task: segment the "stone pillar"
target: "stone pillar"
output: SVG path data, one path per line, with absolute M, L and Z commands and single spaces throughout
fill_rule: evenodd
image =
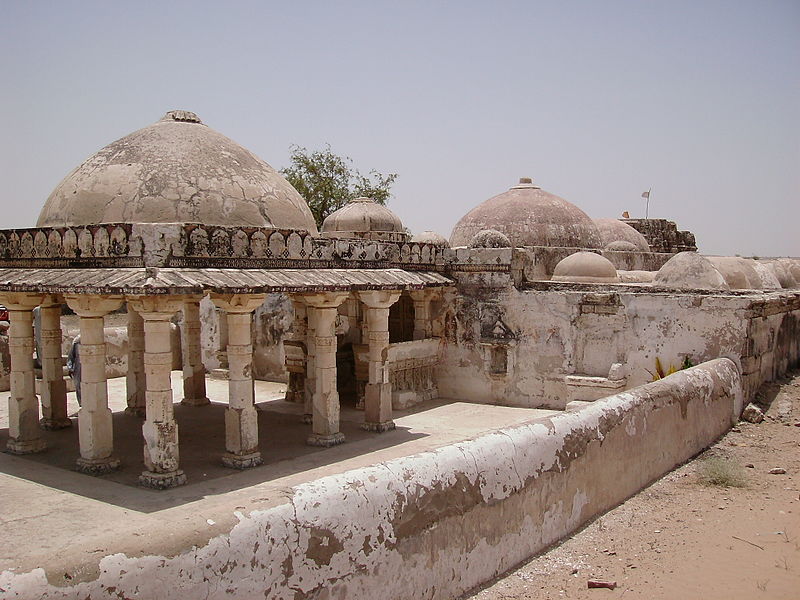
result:
M 64 377 L 64 366 L 62 352 L 61 305 L 55 296 L 47 295 L 40 308 L 41 324 L 41 358 L 42 372 L 41 395 L 42 413 L 41 428 L 49 430 L 61 429 L 72 426 L 72 422 L 67 416 L 67 387 Z
M 316 346 L 315 342 L 316 336 L 316 314 L 312 308 L 306 305 L 306 372 L 304 386 L 304 410 L 302 420 L 303 423 L 312 424 L 313 420 L 313 400 L 316 388 Z
M 139 417 L 145 417 L 146 411 L 146 387 L 144 361 L 144 322 L 140 314 L 129 304 L 128 309 L 128 324 L 127 328 L 128 338 L 128 371 L 126 376 L 127 407 L 124 412 Z
M 305 295 L 304 299 L 309 308 L 309 321 L 314 327 L 314 392 L 312 406 L 312 433 L 306 442 L 310 445 L 327 447 L 343 443 L 346 437 L 341 433 L 339 421 L 340 409 L 337 387 L 336 354 L 337 347 L 335 329 L 338 306 L 348 298 L 348 293 L 334 292 Z
M 258 424 L 258 416 L 254 403 L 254 385 L 252 369 L 252 312 L 264 302 L 266 294 L 234 294 L 232 295 L 212 295 L 213 303 L 227 314 L 228 343 L 227 348 L 229 375 L 229 405 L 225 412 L 226 453 L 221 460 L 228 467 L 242 469 L 256 466 L 262 463 L 259 447 Z
M 375 432 L 383 432 L 396 428 L 392 418 L 392 394 L 387 357 L 389 342 L 389 309 L 400 297 L 400 291 L 368 291 L 359 293 L 359 297 L 366 307 L 367 336 L 369 345 L 369 381 L 366 386 L 365 409 L 365 421 L 361 428 Z
M 184 299 L 183 310 L 183 338 L 182 343 L 183 365 L 183 385 L 184 395 L 181 405 L 200 406 L 210 404 L 206 392 L 205 367 L 202 360 L 201 340 L 200 305 L 201 297 L 189 297 Z
M 290 336 L 284 343 L 285 362 L 289 378 L 286 395 L 286 400 L 290 402 L 303 403 L 305 398 L 306 362 L 305 349 L 307 332 L 306 317 L 306 307 L 301 299 L 292 298 L 294 310 L 294 319 Z
M 44 298 L 42 295 L 22 293 L 8 293 L 0 295 L 0 300 L 9 310 L 10 327 L 9 334 L 9 345 L 11 362 L 9 408 L 9 439 L 7 443 L 7 451 L 14 454 L 27 454 L 39 452 L 46 448 L 39 425 L 39 405 L 35 390 L 35 379 L 33 357 L 34 341 L 32 309 L 41 303 Z
M 182 306 L 182 299 L 174 296 L 144 296 L 130 299 L 129 303 L 141 316 L 144 322 L 144 367 L 146 375 L 146 418 L 142 427 L 144 442 L 144 460 L 146 469 L 139 477 L 139 485 L 157 489 L 164 489 L 186 484 L 186 476 L 179 466 L 178 426 L 174 418 L 171 372 L 172 360 L 170 326 L 170 319 Z
M 80 337 L 79 358 L 81 365 L 81 407 L 78 414 L 80 456 L 77 461 L 77 469 L 87 474 L 104 474 L 119 467 L 119 460 L 113 456 L 113 429 L 112 412 L 108 406 L 108 394 L 106 374 L 106 348 L 104 330 L 104 316 L 122 305 L 123 298 L 115 296 L 67 295 L 65 299 L 69 306 L 80 318 Z
M 414 307 L 414 320 L 413 339 L 417 340 L 430 338 L 432 335 L 432 325 L 430 315 L 430 302 L 432 294 L 429 290 L 414 290 L 409 293 L 413 301 Z

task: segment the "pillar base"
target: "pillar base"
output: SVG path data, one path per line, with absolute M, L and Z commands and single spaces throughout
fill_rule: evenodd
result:
M 146 409 L 144 406 L 138 407 L 140 406 L 128 406 L 124 411 L 125 414 L 130 415 L 135 417 L 144 418 L 146 417 Z
M 60 418 L 54 419 L 42 418 L 40 421 L 40 427 L 45 430 L 58 430 L 71 427 L 73 422 L 68 418 Z
M 343 433 L 339 432 L 337 433 L 325 436 L 326 435 L 313 434 L 308 437 L 306 443 L 311 446 L 326 447 L 330 447 L 341 444 L 345 442 L 345 437 Z
M 7 452 L 12 454 L 23 455 L 37 453 L 46 450 L 47 447 L 46 442 L 40 438 L 35 440 L 19 441 L 9 439 L 7 443 Z
M 312 424 L 313 422 L 313 415 L 311 414 L 303 414 L 301 418 L 301 422 L 305 424 Z
M 230 453 L 227 453 L 222 456 L 222 464 L 227 467 L 241 470 L 258 466 L 264 463 L 263 462 L 260 452 L 254 452 L 254 453 L 243 455 L 238 455 Z
M 181 405 L 198 407 L 203 406 L 210 404 L 210 400 L 206 397 L 202 398 L 183 398 L 180 403 Z
M 76 460 L 76 470 L 85 474 L 94 475 L 103 475 L 118 469 L 120 465 L 120 460 L 114 457 L 110 457 L 102 459 L 85 459 L 81 457 Z
M 370 432 L 381 433 L 389 431 L 396 429 L 395 421 L 387 421 L 378 423 L 374 422 L 365 422 L 361 425 L 361 429 L 365 430 Z
M 185 473 L 181 470 L 177 470 L 166 473 L 157 473 L 148 471 L 144 471 L 139 477 L 139 484 L 144 487 L 161 490 L 175 487 L 186 484 L 187 480 Z

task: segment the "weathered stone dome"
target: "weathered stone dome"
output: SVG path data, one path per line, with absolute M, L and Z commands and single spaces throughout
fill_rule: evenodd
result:
M 601 255 L 591 252 L 582 251 L 571 254 L 560 261 L 555 267 L 552 278 L 555 281 L 560 281 L 594 283 L 615 283 L 620 281 L 613 263 Z
M 638 252 L 641 250 L 632 243 L 627 241 L 621 240 L 617 240 L 609 243 L 605 245 L 604 249 L 605 251 L 624 252 Z
M 506 192 L 490 198 L 467 213 L 454 227 L 450 241 L 453 247 L 467 245 L 477 232 L 487 229 L 494 229 L 506 235 L 515 247 L 530 246 L 570 247 L 592 249 L 602 249 L 602 243 L 597 227 L 588 215 L 571 203 L 534 185 L 530 178 L 521 178 L 520 183 Z
M 754 290 L 763 289 L 762 281 L 755 267 L 755 260 L 738 257 L 726 257 L 712 256 L 707 258 L 722 275 L 731 290 L 746 290 L 750 289 Z
M 450 247 L 449 241 L 445 237 L 438 233 L 430 230 L 427 230 L 420 233 L 413 235 L 411 241 L 418 243 L 429 244 L 440 247 Z
M 512 243 L 506 235 L 496 230 L 490 229 L 478 231 L 470 241 L 469 247 L 474 248 L 505 248 L 512 247 Z
M 600 235 L 603 247 L 610 250 L 609 245 L 615 242 L 627 242 L 633 245 L 637 251 L 644 252 L 651 252 L 650 247 L 645 237 L 638 231 L 631 226 L 617 219 L 608 218 L 593 219 Z
M 325 237 L 349 237 L 377 239 L 398 239 L 404 241 L 409 237 L 400 218 L 385 206 L 376 203 L 372 198 L 355 198 L 325 218 L 321 227 L 321 231 Z
M 624 270 L 618 270 L 617 273 L 621 283 L 653 283 L 656 273 L 655 271 L 633 270 L 628 271 Z
M 53 191 L 40 213 L 37 226 L 75 226 L 115 222 L 148 223 L 187 222 L 229 226 L 269 227 L 317 232 L 315 221 L 307 204 L 295 189 L 271 166 L 238 144 L 203 124 L 195 114 L 187 111 L 170 111 L 159 121 L 120 139 L 103 148 L 70 173 Z
M 682 289 L 725 290 L 730 289 L 724 277 L 707 258 L 701 256 L 695 252 L 686 251 L 674 255 L 663 265 L 654 278 L 654 285 Z
M 785 261 L 785 259 L 770 259 L 763 262 L 772 270 L 778 280 L 782 288 L 788 289 L 797 288 L 797 283 L 788 264 Z

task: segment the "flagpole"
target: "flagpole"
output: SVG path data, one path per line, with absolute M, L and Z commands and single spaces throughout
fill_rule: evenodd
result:
M 648 190 L 646 202 L 646 221 L 649 217 L 649 203 L 651 191 L 652 188 L 649 188 Z

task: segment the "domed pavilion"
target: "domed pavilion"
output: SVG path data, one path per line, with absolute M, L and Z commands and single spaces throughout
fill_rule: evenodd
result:
M 402 244 L 405 239 L 326 240 L 320 237 L 307 203 L 275 169 L 249 151 L 201 122 L 195 113 L 171 110 L 159 121 L 107 145 L 67 175 L 47 199 L 35 228 L 0 231 L 0 301 L 10 310 L 11 388 L 8 452 L 19 454 L 38 453 L 47 446 L 43 430 L 69 427 L 61 346 L 61 312 L 63 303 L 79 315 L 82 405 L 77 415 L 80 451 L 77 470 L 99 475 L 119 467 L 108 400 L 103 316 L 127 305 L 129 345 L 127 387 L 128 413 L 143 417 L 144 467 L 139 484 L 161 490 L 187 482 L 179 459 L 179 431 L 174 417 L 171 378 L 170 320 L 183 312 L 183 404 L 200 408 L 208 403 L 201 350 L 199 304 L 207 296 L 227 320 L 228 404 L 225 413 L 225 447 L 219 449 L 223 465 L 241 470 L 262 463 L 253 382 L 252 314 L 272 292 L 288 294 L 295 308 L 290 372 L 311 429 L 307 443 L 324 447 L 341 443 L 337 386 L 335 330 L 338 306 L 353 299 L 369 351 L 363 428 L 376 432 L 392 429 L 392 384 L 386 380 L 389 308 L 404 294 L 415 291 L 419 332 L 430 334 L 426 320 L 427 290 L 452 284 L 450 279 L 434 270 L 443 249 L 430 244 Z M 33 311 L 38 307 L 41 318 L 41 411 L 35 388 Z

